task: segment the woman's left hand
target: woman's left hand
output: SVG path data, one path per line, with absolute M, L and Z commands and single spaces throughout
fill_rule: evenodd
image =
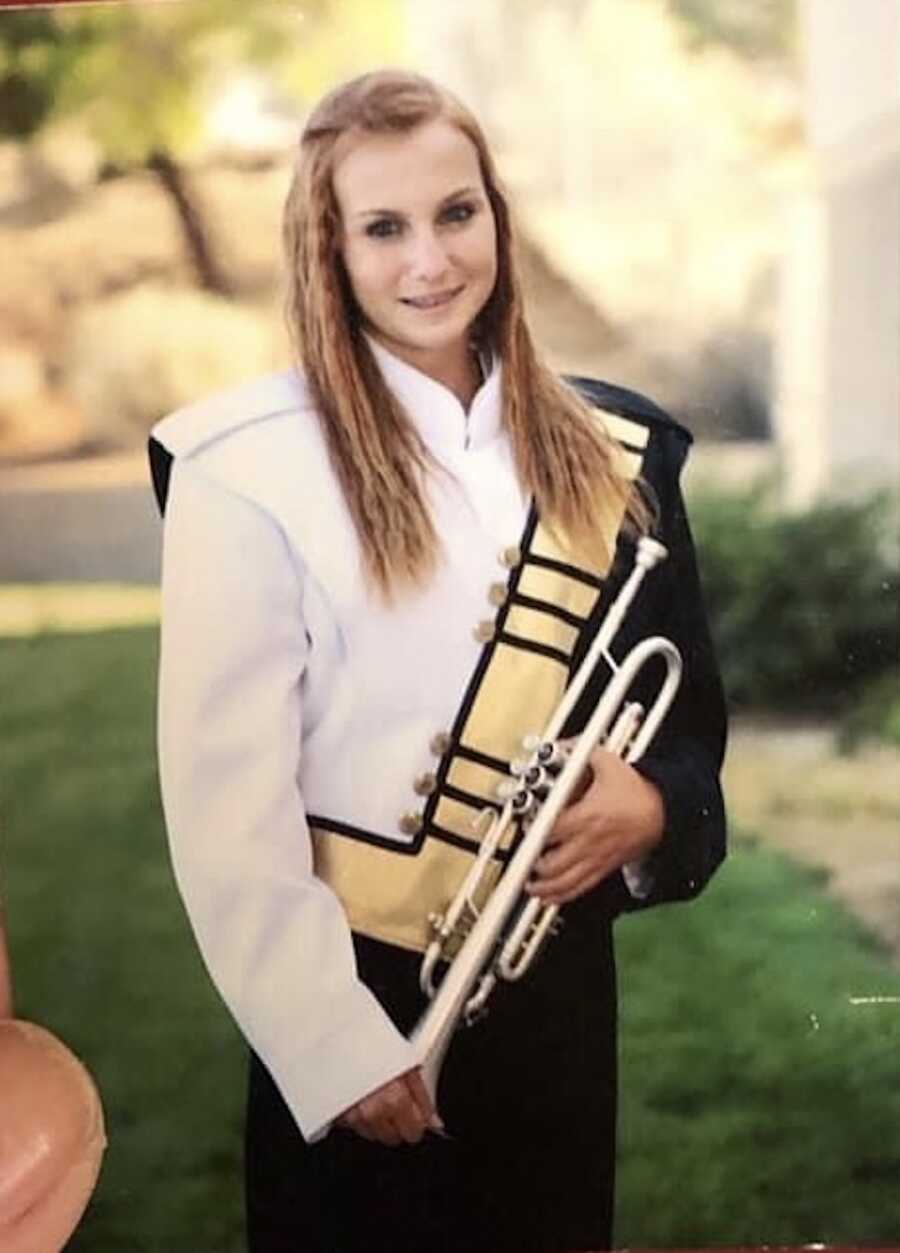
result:
M 647 856 L 662 839 L 665 813 L 660 791 L 620 757 L 598 748 L 590 758 L 590 780 L 581 795 L 562 812 L 533 871 L 526 890 L 548 904 L 563 904 L 587 892 L 623 865 Z

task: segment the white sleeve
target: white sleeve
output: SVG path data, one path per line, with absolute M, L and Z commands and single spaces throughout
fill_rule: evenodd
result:
M 250 1044 L 266 1064 L 306 1139 L 316 1139 L 341 1110 L 416 1063 L 412 1048 L 358 977 L 348 923 L 337 897 L 313 874 L 310 838 L 297 780 L 301 738 L 301 681 L 309 648 L 301 611 L 302 571 L 277 523 L 259 507 L 203 475 L 193 463 L 174 462 L 165 523 L 159 719 L 160 778 L 174 871 L 202 954 L 214 982 Z

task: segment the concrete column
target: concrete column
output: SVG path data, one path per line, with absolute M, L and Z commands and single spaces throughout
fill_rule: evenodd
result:
M 895 0 L 802 0 L 800 13 L 806 84 L 806 115 L 812 153 L 809 187 L 789 210 L 777 360 L 776 427 L 784 465 L 786 502 L 801 507 L 826 492 L 900 488 L 900 96 L 900 9 Z

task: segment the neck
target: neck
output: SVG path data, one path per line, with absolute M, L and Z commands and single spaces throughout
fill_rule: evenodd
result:
M 462 358 L 452 363 L 447 363 L 439 372 L 425 368 L 426 373 L 453 392 L 467 412 L 482 383 L 483 379 L 477 354 L 467 344 Z
M 385 344 L 389 351 L 405 362 L 445 387 L 455 395 L 467 412 L 483 381 L 483 377 L 478 356 L 467 341 L 452 350 L 432 355 L 427 353 L 411 352 L 399 345 Z

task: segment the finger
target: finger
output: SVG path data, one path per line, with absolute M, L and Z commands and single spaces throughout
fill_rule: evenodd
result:
M 404 1142 L 400 1132 L 391 1119 L 381 1114 L 367 1125 L 368 1138 L 387 1147 L 396 1147 Z
M 420 1068 L 416 1068 L 403 1076 L 411 1097 L 419 1111 L 425 1125 L 433 1130 L 443 1132 L 444 1125 L 438 1113 L 426 1086 Z
M 595 781 L 596 774 L 590 763 L 582 769 L 581 773 L 572 788 L 567 803 L 567 807 L 571 806 L 581 801 Z
M 609 766 L 611 761 L 621 760 L 603 748 L 596 748 L 590 756 L 570 794 L 568 802 L 554 827 L 554 831 L 561 826 L 565 835 L 585 819 L 586 814 L 595 811 L 598 804 L 602 804 L 609 777 Z
M 550 897 L 577 887 L 581 880 L 585 878 L 592 868 L 586 865 L 583 861 L 580 861 L 559 874 L 538 877 L 529 887 L 529 892 L 544 902 L 548 902 Z
M 386 1108 L 383 1090 L 376 1095 L 365 1098 L 360 1104 L 360 1125 L 358 1129 L 365 1138 L 377 1141 L 388 1146 L 395 1146 L 401 1143 L 402 1138 L 398 1129 L 394 1124 L 390 1111 Z
M 335 1121 L 338 1126 L 351 1130 L 356 1130 L 359 1122 L 359 1115 L 357 1106 L 354 1105 L 340 1114 Z
M 385 1131 L 395 1133 L 403 1142 L 416 1143 L 423 1137 L 427 1124 L 410 1093 L 404 1076 L 400 1076 L 382 1091 L 380 1105 Z
M 573 866 L 558 874 L 541 878 L 528 890 L 546 903 L 558 903 L 563 899 L 572 899 L 600 881 L 607 872 L 606 861 L 599 863 L 594 859 L 588 860 L 582 859 Z
M 347 1119 L 344 1125 L 355 1134 L 369 1141 L 373 1141 L 377 1138 L 375 1132 L 361 1116 L 358 1114 L 351 1119 Z
M 560 842 L 570 839 L 589 823 L 594 827 L 603 827 L 605 820 L 605 805 L 598 790 L 593 785 L 583 797 L 562 811 L 554 824 L 551 836 L 552 842 Z
M 564 883 L 558 883 L 552 887 L 542 886 L 534 893 L 544 905 L 563 905 L 572 901 L 583 895 L 599 884 L 605 876 L 605 871 L 598 869 L 585 870 L 583 874 Z
M 428 1127 L 428 1122 L 409 1092 L 405 1089 L 403 1098 L 392 1110 L 391 1115 L 393 1123 L 404 1142 L 408 1144 L 416 1144 L 422 1139 Z
M 411 1093 L 405 1075 L 401 1075 L 379 1092 L 379 1109 L 381 1120 L 381 1128 L 386 1136 L 398 1136 L 399 1140 L 409 1143 L 416 1143 L 423 1137 L 428 1126 L 428 1114 L 423 1114 Z M 428 1104 L 430 1114 L 430 1101 Z
M 554 846 L 543 853 L 533 867 L 532 878 L 542 879 L 555 875 L 570 868 L 580 861 L 585 860 L 596 847 L 593 841 L 587 841 L 583 835 Z

